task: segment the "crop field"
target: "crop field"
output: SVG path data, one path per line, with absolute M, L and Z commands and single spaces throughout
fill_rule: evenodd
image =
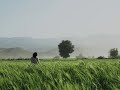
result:
M 0 90 L 120 90 L 120 60 L 114 60 L 116 59 L 112 60 L 57 60 L 42 60 L 38 65 L 34 65 L 29 62 L 31 61 L 25 61 L 21 60 L 17 61 L 18 60 L 10 61 L 0 60 Z

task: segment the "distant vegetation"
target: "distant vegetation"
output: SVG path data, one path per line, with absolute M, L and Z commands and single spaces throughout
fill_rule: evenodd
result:
M 104 56 L 100 56 L 96 59 L 105 59 L 105 57 Z
M 114 58 L 112 59 L 117 58 L 118 58 L 118 49 L 116 48 L 112 48 L 110 51 L 110 58 Z

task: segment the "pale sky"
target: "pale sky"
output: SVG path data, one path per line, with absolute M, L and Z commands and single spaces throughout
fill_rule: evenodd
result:
M 79 37 L 95 34 L 120 34 L 120 0 L 0 0 L 0 37 L 24 37 L 43 38 L 51 38 L 68 37 L 81 36 Z

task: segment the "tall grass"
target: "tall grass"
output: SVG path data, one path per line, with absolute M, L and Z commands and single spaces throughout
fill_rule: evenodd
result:
M 51 62 L 53 61 L 42 62 L 38 65 L 33 65 L 27 62 L 16 62 L 2 61 L 0 64 L 0 90 L 120 90 L 120 61 L 117 61 L 112 63 L 112 61 L 91 61 L 90 64 L 88 60 L 87 62 L 81 61 L 65 61 Z

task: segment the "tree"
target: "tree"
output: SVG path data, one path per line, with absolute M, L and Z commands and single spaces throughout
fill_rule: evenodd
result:
M 67 40 L 63 40 L 58 46 L 60 56 L 64 58 L 67 58 L 71 56 L 69 54 L 73 52 L 74 52 L 74 45 L 72 45 L 71 41 Z
M 116 48 L 112 48 L 110 51 L 110 58 L 117 58 L 118 56 L 118 49 Z

